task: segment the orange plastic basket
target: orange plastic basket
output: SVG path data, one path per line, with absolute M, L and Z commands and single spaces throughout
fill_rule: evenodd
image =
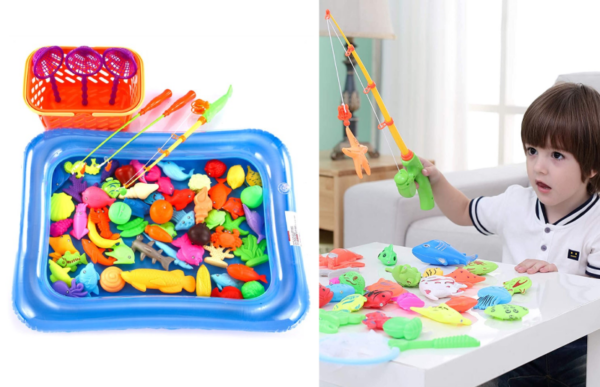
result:
M 64 63 L 55 75 L 61 99 L 60 103 L 55 102 L 49 79 L 41 80 L 35 77 L 32 67 L 33 51 L 26 60 L 23 95 L 26 105 L 39 116 L 42 123 L 46 129 L 63 128 L 75 128 L 105 130 L 114 130 L 119 128 L 131 118 L 134 112 L 140 109 L 144 98 L 144 71 L 142 59 L 135 51 L 130 50 L 134 55 L 138 68 L 137 74 L 129 80 L 119 80 L 116 102 L 113 106 L 109 104 L 113 78 L 104 68 L 97 74 L 88 78 L 88 106 L 82 106 L 81 77 L 70 72 Z M 77 47 L 61 47 L 66 55 Z M 108 47 L 92 47 L 102 55 Z

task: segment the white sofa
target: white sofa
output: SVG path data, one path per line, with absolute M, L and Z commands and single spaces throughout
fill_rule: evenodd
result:
M 348 248 L 373 242 L 380 242 L 412 247 L 433 239 L 440 239 L 446 241 L 458 250 L 468 255 L 475 254 L 486 260 L 501 261 L 502 245 L 498 236 L 483 236 L 472 226 L 467 227 L 456 225 L 446 218 L 437 207 L 429 211 L 420 210 L 418 195 L 408 200 L 399 194 L 393 180 L 380 181 L 355 185 L 346 191 L 344 201 L 344 247 Z M 445 173 L 449 182 L 468 197 L 491 196 L 502 193 L 511 185 L 518 184 L 527 187 L 528 181 L 524 163 L 476 170 Z

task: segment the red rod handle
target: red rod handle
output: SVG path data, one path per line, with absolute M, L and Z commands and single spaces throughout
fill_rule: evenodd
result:
M 150 101 L 144 108 L 139 111 L 139 115 L 141 116 L 152 110 L 157 107 L 164 102 L 164 101 L 172 96 L 172 94 L 171 90 L 167 89 L 164 91 L 159 95 Z
M 164 112 L 163 115 L 165 117 L 178 110 L 185 106 L 188 103 L 195 99 L 196 95 L 194 91 L 189 91 L 189 92 L 179 99 Z

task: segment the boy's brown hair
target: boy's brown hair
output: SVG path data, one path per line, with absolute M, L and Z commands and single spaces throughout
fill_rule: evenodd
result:
M 548 143 L 556 150 L 563 150 L 574 155 L 580 166 L 582 183 L 595 171 L 599 173 L 588 181 L 587 191 L 590 195 L 600 191 L 600 94 L 594 89 L 583 84 L 567 83 L 561 83 L 550 88 L 537 98 L 526 111 L 522 121 L 521 136 L 524 149 L 526 144 L 536 147 L 546 147 Z

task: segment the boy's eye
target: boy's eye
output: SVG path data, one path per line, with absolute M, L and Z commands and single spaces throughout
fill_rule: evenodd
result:
M 561 153 L 557 152 L 552 152 L 552 157 L 559 160 L 563 159 L 564 157 Z
M 537 154 L 537 150 L 536 149 L 532 147 L 528 147 L 526 150 L 526 153 L 529 155 L 533 155 Z

